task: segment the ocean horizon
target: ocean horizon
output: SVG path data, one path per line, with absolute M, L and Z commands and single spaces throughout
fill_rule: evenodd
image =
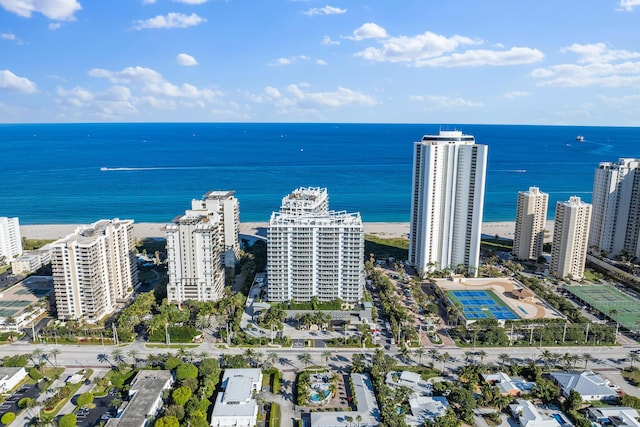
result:
M 426 134 L 437 134 L 440 129 L 456 129 L 476 137 L 476 143 L 489 145 L 483 222 L 514 221 L 517 193 L 535 185 L 550 195 L 548 217 L 553 220 L 556 203 L 575 195 L 590 203 L 595 170 L 600 162 L 612 162 L 624 157 L 640 157 L 640 127 L 611 127 L 459 124 L 444 126 L 433 124 L 198 123 L 84 123 L 78 124 L 0 124 L 0 147 L 4 159 L 0 174 L 0 216 L 19 216 L 21 224 L 90 223 L 102 218 L 129 218 L 139 222 L 167 223 L 188 209 L 191 201 L 211 190 L 233 190 L 240 202 L 241 222 L 268 222 L 272 212 L 278 210 L 282 198 L 293 189 L 301 186 L 328 187 L 331 210 L 360 212 L 364 222 L 409 222 L 413 143 Z M 577 141 L 577 135 L 584 135 L 584 142 Z

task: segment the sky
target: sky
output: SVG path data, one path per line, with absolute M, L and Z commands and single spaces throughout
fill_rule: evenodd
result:
M 640 126 L 640 0 L 547 0 L 525 1 L 501 0 L 7 0 L 0 0 L 0 123 L 149 122 L 252 122 L 455 123 Z

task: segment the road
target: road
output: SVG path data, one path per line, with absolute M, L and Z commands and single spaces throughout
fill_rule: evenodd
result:
M 449 370 L 456 369 L 465 364 L 465 352 L 484 352 L 483 362 L 500 364 L 498 355 L 506 353 L 513 359 L 523 361 L 538 359 L 543 350 L 548 350 L 553 353 L 590 354 L 594 359 L 588 363 L 588 369 L 620 369 L 628 365 L 628 353 L 633 350 L 640 350 L 640 344 L 604 347 L 541 347 L 481 348 L 460 348 L 448 346 L 438 346 L 422 347 L 426 350 L 436 348 L 441 354 L 447 352 L 452 358 L 443 365 Z M 137 351 L 137 358 L 144 358 L 151 354 L 174 352 L 176 349 L 148 348 L 141 342 L 137 341 L 128 345 L 113 346 L 89 345 L 70 345 L 30 344 L 19 341 L 15 343 L 0 346 L 0 357 L 29 353 L 38 348 L 47 353 L 57 347 L 62 352 L 56 357 L 59 365 L 75 367 L 109 368 L 110 364 L 109 360 L 99 361 L 99 355 L 105 355 L 109 359 L 112 351 L 117 348 L 125 355 L 131 350 Z M 323 364 L 321 354 L 327 348 L 292 348 L 254 347 L 255 350 L 265 354 L 274 353 L 291 361 L 292 367 L 303 367 L 297 356 L 307 352 L 313 357 L 313 363 Z M 213 357 L 218 357 L 224 354 L 236 355 L 244 353 L 245 348 L 219 349 L 209 342 L 191 349 L 197 353 L 205 353 Z M 345 356 L 344 364 L 350 363 L 351 356 L 355 353 L 373 353 L 374 349 L 352 348 L 331 348 L 334 355 Z M 395 346 L 384 352 L 397 359 L 399 354 Z

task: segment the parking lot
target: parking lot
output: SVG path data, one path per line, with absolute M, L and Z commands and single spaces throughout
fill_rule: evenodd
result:
M 17 415 L 20 410 L 18 407 L 18 402 L 22 399 L 27 397 L 35 400 L 39 396 L 39 391 L 36 385 L 30 384 L 25 384 L 20 389 L 15 392 L 3 402 L 0 406 L 0 415 L 8 412 L 12 412 Z
M 90 409 L 80 409 L 77 413 L 77 420 L 76 427 L 89 427 L 98 425 L 101 421 L 105 421 L 110 418 L 115 414 L 115 409 L 110 408 L 111 402 L 116 398 L 120 398 L 119 393 L 110 393 L 103 397 L 94 398 L 95 407 Z

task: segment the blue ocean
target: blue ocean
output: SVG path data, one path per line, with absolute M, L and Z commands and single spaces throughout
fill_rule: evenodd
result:
M 22 224 L 87 223 L 103 218 L 131 218 L 138 222 L 167 222 L 190 207 L 190 201 L 210 190 L 235 190 L 241 206 L 241 222 L 268 221 L 272 211 L 277 210 L 284 195 L 298 186 L 328 187 L 332 210 L 360 211 L 365 222 L 409 222 L 412 153 L 412 144 L 424 135 L 438 133 L 439 129 L 456 129 L 475 136 L 476 142 L 490 146 L 483 221 L 510 221 L 515 219 L 517 192 L 535 186 L 550 194 L 549 219 L 553 218 L 556 201 L 576 195 L 590 202 L 594 172 L 600 161 L 615 161 L 622 157 L 640 157 L 640 128 L 506 125 L 459 125 L 443 127 L 432 124 L 307 124 L 273 123 L 104 123 L 100 124 L 34 124 L 0 125 L 0 152 L 3 158 L 0 173 L 0 216 L 18 216 Z M 583 143 L 576 140 L 576 135 L 584 135 Z

